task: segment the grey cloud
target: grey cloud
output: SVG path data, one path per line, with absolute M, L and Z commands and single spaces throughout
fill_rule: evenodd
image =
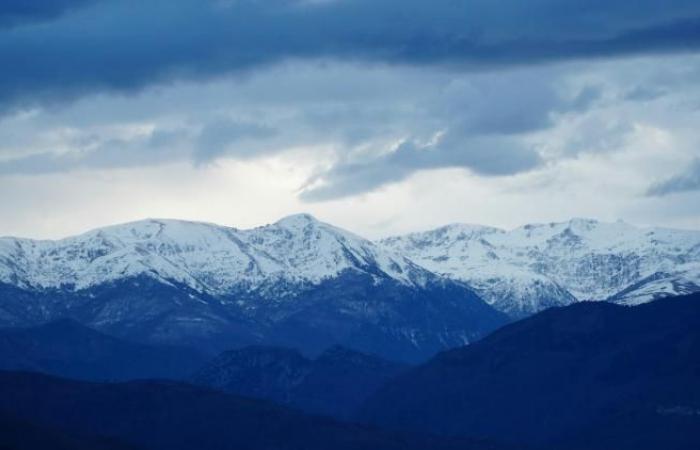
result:
M 419 171 L 453 167 L 463 168 L 481 176 L 507 176 L 536 168 L 547 162 L 593 152 L 601 153 L 621 148 L 632 129 L 628 116 L 612 117 L 602 111 L 609 106 L 608 98 L 619 101 L 628 88 L 627 84 L 576 82 L 581 64 L 511 69 L 506 71 L 475 73 L 380 67 L 372 69 L 355 65 L 327 66 L 296 63 L 286 67 L 276 67 L 253 78 L 235 83 L 216 82 L 215 86 L 184 85 L 128 97 L 117 96 L 86 99 L 74 105 L 49 112 L 42 110 L 22 126 L 25 131 L 70 127 L 94 130 L 62 147 L 75 150 L 59 154 L 40 150 L 47 146 L 28 145 L 41 154 L 0 162 L 0 173 L 39 173 L 67 171 L 79 168 L 120 168 L 188 161 L 203 165 L 221 158 L 250 159 L 297 147 L 316 147 L 337 157 L 337 164 L 311 178 L 300 195 L 303 200 L 312 201 L 360 194 L 404 179 Z M 114 125 L 156 125 L 154 133 L 130 140 L 99 137 L 99 130 Z M 550 143 L 546 132 L 563 121 L 572 124 Z M 401 139 L 405 144 L 387 155 L 380 152 Z M 435 145 L 425 145 L 437 132 L 445 132 Z M 584 79 L 606 79 L 597 73 Z M 0 121 L 0 143 L 4 143 L 3 128 Z M 674 59 L 686 65 L 686 58 Z M 612 63 L 600 63 L 609 67 L 618 67 Z M 652 85 L 641 79 L 639 85 Z
M 438 141 L 430 145 L 421 144 L 432 135 L 426 130 L 411 130 L 409 138 L 391 152 L 377 157 L 368 156 L 359 161 L 341 161 L 334 166 L 309 180 L 299 196 L 305 201 L 320 201 L 364 193 L 388 184 L 398 182 L 419 171 L 454 167 L 463 168 L 482 176 L 505 176 L 531 170 L 541 165 L 543 161 L 538 151 L 522 140 L 525 135 L 553 127 L 556 113 L 582 112 L 592 107 L 602 94 L 602 87 L 586 85 L 571 95 L 564 95 L 556 89 L 557 74 L 546 70 L 521 70 L 512 72 L 473 76 L 461 79 L 445 87 L 441 95 L 425 107 L 425 121 L 438 117 L 440 121 L 432 124 L 432 134 L 439 130 L 444 130 Z
M 29 174 L 33 175 L 47 173 L 61 172 L 73 168 L 77 158 L 47 152 L 34 154 L 27 156 L 0 161 L 0 174 L 8 174 L 12 175 L 19 174 L 24 175 Z
M 82 137 L 87 145 L 83 147 L 77 146 L 70 151 L 58 152 L 46 151 L 9 159 L 0 160 L 0 174 L 11 175 L 35 175 L 65 172 L 81 169 L 108 169 L 142 167 L 161 164 L 189 158 L 191 154 L 190 148 L 183 144 L 184 131 L 156 131 L 148 135 L 130 139 L 101 139 L 94 137 Z
M 461 130 L 477 134 L 516 134 L 545 128 L 550 125 L 550 113 L 561 101 L 556 94 L 549 77 L 539 73 L 541 79 L 534 80 L 535 73 L 525 74 L 495 74 L 490 77 L 479 77 L 474 80 L 467 79 L 462 83 L 447 90 L 440 100 L 445 106 L 444 117 L 450 121 L 459 121 Z
M 338 141 L 344 146 L 350 148 L 360 146 L 372 141 L 379 136 L 396 140 L 405 133 L 406 128 L 410 127 L 414 133 L 429 133 L 440 124 L 440 120 L 432 120 L 428 115 L 416 111 L 409 106 L 402 104 L 400 100 L 388 98 L 386 102 L 380 105 L 374 104 L 378 100 L 382 100 L 383 96 L 377 95 L 374 99 L 366 100 L 363 105 L 357 102 L 324 104 L 305 107 L 299 118 L 300 124 L 318 134 Z M 403 99 L 403 103 L 409 103 L 416 100 L 408 92 Z
M 552 126 L 555 114 L 571 112 L 580 113 L 590 109 L 603 94 L 600 86 L 587 85 L 572 94 L 559 90 L 557 84 L 561 75 L 555 70 L 543 70 L 525 70 L 509 71 L 466 77 L 453 85 L 447 87 L 435 104 L 431 106 L 431 111 L 451 122 L 459 122 L 460 128 L 473 134 L 516 135 L 545 129 Z
M 632 101 L 646 102 L 647 101 L 654 100 L 667 94 L 668 92 L 665 88 L 657 86 L 637 86 L 625 93 L 624 98 L 625 100 Z
M 157 128 L 150 133 L 129 139 L 115 138 L 102 138 L 93 134 L 81 134 L 69 140 L 70 150 L 62 152 L 45 151 L 8 159 L 0 160 L 0 174 L 16 174 L 33 175 L 63 172 L 79 169 L 105 169 L 124 168 L 159 165 L 177 161 L 190 160 L 197 164 L 209 162 L 224 156 L 241 159 L 259 156 L 263 153 L 260 142 L 276 135 L 276 130 L 255 123 L 218 120 L 206 124 L 198 131 L 185 128 Z
M 537 151 L 514 140 L 506 138 L 466 138 L 458 132 L 448 132 L 435 143 L 424 146 L 411 140 L 404 142 L 388 154 L 366 161 L 339 163 L 326 172 L 319 174 L 310 180 L 305 188 L 300 194 L 301 199 L 307 201 L 322 201 L 350 196 L 373 190 L 383 185 L 400 181 L 420 170 L 459 167 L 467 169 L 479 175 L 490 176 L 509 175 L 535 168 L 542 162 Z
M 395 77 L 408 89 L 401 95 L 392 91 L 393 79 L 370 75 L 363 79 L 354 67 L 347 74 L 335 71 L 334 85 L 324 86 L 333 95 L 323 96 L 321 90 L 310 102 L 282 100 L 276 104 L 269 99 L 262 106 L 245 100 L 248 83 L 227 88 L 237 96 L 210 91 L 205 97 L 218 98 L 224 105 L 230 102 L 241 106 L 231 108 L 228 114 L 210 112 L 217 104 L 194 105 L 192 112 L 176 119 L 183 127 L 158 127 L 150 136 L 128 141 L 109 141 L 93 146 L 76 144 L 76 150 L 57 157 L 51 153 L 0 163 L 0 173 L 39 173 L 87 168 L 131 167 L 189 160 L 197 164 L 205 164 L 219 158 L 251 159 L 296 146 L 326 144 L 337 151 L 340 163 L 316 178 L 323 181 L 323 187 L 310 185 L 301 196 L 307 200 L 364 192 L 404 179 L 417 171 L 459 166 L 482 176 L 511 175 L 541 165 L 540 155 L 529 145 L 520 142 L 524 135 L 553 127 L 556 114 L 569 111 L 582 112 L 591 106 L 600 95 L 599 88 L 586 86 L 572 92 L 563 92 L 558 86 L 562 73 L 557 69 L 538 68 L 513 70 L 501 73 L 465 74 L 458 77 L 444 73 L 415 75 L 412 84 L 405 81 L 402 70 L 396 69 Z M 370 82 L 380 81 L 387 89 L 386 98 L 378 87 L 352 102 L 336 85 L 345 85 L 345 78 Z M 169 123 L 175 104 L 152 105 L 145 101 L 145 108 L 165 115 Z M 405 144 L 389 155 L 377 156 L 379 149 L 399 140 L 405 140 Z M 271 79 L 268 86 L 253 85 L 254 92 L 266 91 L 271 94 L 279 81 Z M 424 145 L 439 132 L 444 132 L 436 145 Z M 282 91 L 306 87 L 302 83 L 276 88 Z M 82 108 L 81 115 L 95 116 L 95 108 Z M 358 151 L 365 156 L 359 164 L 353 157 Z M 133 108 L 142 111 L 141 103 L 135 99 Z M 32 162 L 38 166 L 34 172 L 29 168 Z M 311 77 L 309 83 L 316 84 L 317 77 Z M 431 90 L 426 85 L 437 86 Z
M 700 190 L 700 159 L 695 159 L 686 170 L 667 179 L 652 185 L 647 191 L 647 196 L 663 196 L 675 193 Z
M 225 120 L 217 120 L 204 126 L 197 139 L 194 157 L 197 162 L 206 162 L 221 156 L 226 155 L 241 158 L 258 156 L 260 152 L 260 145 L 254 145 L 252 141 L 260 141 L 277 135 L 277 131 L 269 126 L 248 122 Z M 243 140 L 243 145 L 232 146 L 232 144 L 240 144 Z
M 597 101 L 601 99 L 604 90 L 599 86 L 588 85 L 583 88 L 567 106 L 567 109 L 573 111 L 584 111 L 592 107 Z
M 634 125 L 625 118 L 612 118 L 593 116 L 583 120 L 576 126 L 575 131 L 565 142 L 566 147 L 563 150 L 563 155 L 568 156 L 576 156 L 585 153 L 594 154 L 592 153 L 600 154 L 611 152 L 624 147 L 625 141 L 634 131 Z

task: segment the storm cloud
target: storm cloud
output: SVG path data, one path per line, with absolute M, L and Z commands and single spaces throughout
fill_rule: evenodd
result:
M 14 26 L 39 21 L 52 19 L 72 10 L 76 9 L 98 0 L 53 0 L 49 1 L 41 0 L 4 0 L 0 8 L 0 28 Z
M 478 174 L 488 176 L 509 175 L 533 169 L 541 163 L 541 159 L 535 150 L 524 146 L 516 141 L 503 139 L 476 138 L 469 140 L 452 132 L 438 138 L 437 142 L 427 145 L 420 145 L 415 142 L 403 142 L 388 154 L 368 161 L 337 164 L 325 173 L 316 176 L 309 180 L 308 185 L 301 193 L 301 199 L 308 201 L 320 201 L 341 198 L 367 192 L 386 184 L 400 181 L 420 170 L 460 167 Z
M 0 77 L 0 100 L 4 106 L 56 102 L 103 90 L 134 91 L 150 85 L 181 79 L 205 79 L 292 59 L 323 58 L 412 65 L 442 65 L 466 69 L 490 68 L 577 58 L 603 57 L 650 52 L 690 51 L 700 46 L 700 3 L 690 0 L 629 2 L 625 1 L 551 0 L 494 2 L 483 0 L 450 1 L 394 0 L 337 0 L 321 2 L 294 0 L 143 0 L 63 1 L 48 6 L 30 1 L 29 6 L 13 1 L 0 5 L 0 18 L 35 17 L 54 18 L 37 24 L 31 21 L 0 30 L 0 59 L 4 64 Z
M 695 159 L 685 170 L 675 175 L 657 183 L 651 186 L 647 193 L 650 196 L 664 196 L 672 194 L 700 190 L 700 159 Z

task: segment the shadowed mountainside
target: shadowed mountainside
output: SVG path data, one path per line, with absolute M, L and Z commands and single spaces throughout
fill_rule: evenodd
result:
M 166 346 L 153 346 L 134 343 L 107 335 L 83 326 L 72 320 L 65 319 L 30 328 L 0 330 L 0 369 L 33 371 L 84 380 L 123 380 L 141 378 L 165 378 L 180 379 L 185 378 L 205 362 L 207 357 L 191 349 Z
M 546 445 L 557 448 L 676 449 L 700 448 L 700 293 L 633 307 L 620 306 L 603 302 L 583 303 L 549 310 L 501 329 L 484 339 L 466 347 L 441 353 L 427 363 L 409 371 L 384 386 L 363 408 L 361 417 L 369 422 L 394 429 L 432 432 L 447 435 L 464 435 Z
M 159 381 L 137 381 L 115 384 L 80 382 L 31 373 L 0 372 L 0 413 L 57 430 L 66 434 L 88 434 L 119 440 L 147 450 L 187 450 L 196 449 L 219 450 L 368 450 L 372 449 L 393 450 L 499 450 L 507 447 L 479 441 L 459 440 L 384 432 L 371 427 L 341 423 L 329 418 L 308 415 L 263 401 L 238 397 L 217 391 L 180 383 Z

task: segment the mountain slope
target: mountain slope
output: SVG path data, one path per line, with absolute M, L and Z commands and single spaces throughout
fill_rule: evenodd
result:
M 336 346 L 327 350 L 314 360 L 303 357 L 299 352 L 289 349 L 269 347 L 249 347 L 224 353 L 200 369 L 192 378 L 194 383 L 236 394 L 270 400 L 295 407 L 308 412 L 348 419 L 364 401 L 388 380 L 407 368 L 405 365 L 389 362 L 373 356 L 366 355 Z
M 379 243 L 388 249 L 403 254 L 432 271 L 469 283 L 490 304 L 514 317 L 522 317 L 552 306 L 564 306 L 578 301 L 610 299 L 623 304 L 639 304 L 664 296 L 685 294 L 700 290 L 700 232 L 654 228 L 638 228 L 621 222 L 605 223 L 584 219 L 574 219 L 569 222 L 528 225 L 509 231 L 473 225 L 452 225 L 429 231 L 384 239 Z
M 89 380 L 121 380 L 141 378 L 185 378 L 205 361 L 206 357 L 186 348 L 148 346 L 124 341 L 87 328 L 73 321 L 64 319 L 36 327 L 21 329 L 0 330 L 0 370 L 28 370 L 61 376 Z
M 457 440 L 450 440 L 385 432 L 370 427 L 339 423 L 331 419 L 303 414 L 265 402 L 233 396 L 216 391 L 179 383 L 156 381 L 143 381 L 114 384 L 78 382 L 29 373 L 0 372 L 0 412 L 22 420 L 59 430 L 63 433 L 100 435 L 126 442 L 144 450 L 187 450 L 196 449 L 219 450 L 231 449 L 244 450 L 354 450 L 493 449 L 504 448 L 492 444 Z
M 166 220 L 150 220 L 104 228 L 58 241 L 36 241 L 12 238 L 0 238 L 0 326 L 29 326 L 67 316 L 106 333 L 143 342 L 189 345 L 216 352 L 234 347 L 257 344 L 293 346 L 313 355 L 334 344 L 398 359 L 414 361 L 426 358 L 438 350 L 471 342 L 506 322 L 507 318 L 490 308 L 464 283 L 447 280 L 371 242 L 305 215 L 296 215 L 267 226 L 245 230 L 200 223 Z
M 588 302 L 549 310 L 502 328 L 479 342 L 440 354 L 427 363 L 407 372 L 385 386 L 367 403 L 361 415 L 370 422 L 393 428 L 446 434 L 504 438 L 516 442 L 544 445 L 548 448 L 604 448 L 627 449 L 662 448 L 673 449 L 698 448 L 700 441 L 700 293 L 689 296 L 662 300 L 635 307 L 625 307 L 603 302 Z

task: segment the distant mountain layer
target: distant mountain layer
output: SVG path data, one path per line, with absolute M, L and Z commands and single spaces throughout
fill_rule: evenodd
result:
M 63 445 L 41 447 L 46 441 L 36 436 L 34 449 L 53 448 L 80 450 L 86 448 L 123 450 L 127 447 L 102 445 L 86 446 L 92 441 L 76 441 L 72 437 L 95 436 L 94 442 L 118 441 L 142 450 L 190 450 L 195 449 L 218 450 L 375 450 L 495 450 L 512 448 L 479 441 L 445 439 L 380 431 L 374 428 L 337 422 L 331 419 L 305 414 L 262 401 L 244 398 L 185 384 L 161 381 L 138 381 L 116 384 L 78 382 L 30 373 L 0 372 L 0 430 L 9 429 L 9 434 L 0 434 L 0 448 L 32 449 L 25 444 L 32 442 L 32 437 L 18 438 L 11 427 L 21 423 L 24 430 L 51 430 Z
M 700 449 L 700 293 L 633 307 L 620 306 L 604 302 L 590 302 L 552 309 L 504 327 L 481 341 L 462 348 L 441 353 L 427 363 L 408 371 L 386 385 L 364 406 L 361 417 L 371 423 L 395 429 L 489 438 L 559 449 Z
M 243 230 L 201 223 L 167 220 L 149 220 L 104 228 L 58 241 L 40 241 L 12 238 L 0 238 L 0 326 L 30 326 L 65 317 L 110 334 L 131 340 L 162 344 L 193 345 L 208 351 L 221 351 L 250 344 L 279 345 L 298 348 L 312 356 L 335 344 L 399 360 L 416 361 L 431 356 L 434 352 L 474 341 L 506 322 L 507 318 L 482 301 L 466 284 L 439 276 L 405 258 L 353 234 L 321 222 L 308 215 L 296 215 L 267 226 Z
M 106 335 L 83 326 L 71 320 L 64 319 L 32 328 L 0 330 L 0 370 L 18 370 L 33 371 L 84 380 L 124 380 L 142 378 L 156 378 L 183 379 L 187 378 L 206 361 L 207 357 L 187 348 L 145 345 L 126 341 Z
M 528 225 L 510 231 L 475 225 L 452 225 L 429 231 L 384 239 L 379 243 L 389 250 L 406 256 L 429 270 L 469 284 L 490 304 L 514 317 L 526 316 L 549 307 L 567 305 L 578 301 L 607 299 L 622 304 L 640 304 L 664 296 L 688 294 L 700 290 L 700 231 L 688 231 L 659 228 L 638 228 L 622 222 L 605 223 L 584 219 L 575 219 L 568 222 Z
M 292 406 L 308 412 L 343 418 L 350 418 L 365 400 L 387 381 L 407 369 L 405 365 L 394 363 L 336 346 L 327 350 L 315 360 L 304 358 L 297 350 L 269 347 L 251 347 L 225 352 L 199 370 L 192 379 L 194 383 L 249 397 L 261 398 Z

